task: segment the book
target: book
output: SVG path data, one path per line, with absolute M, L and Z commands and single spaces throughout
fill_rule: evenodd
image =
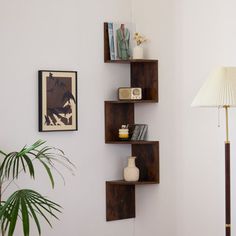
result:
M 148 127 L 146 124 L 135 124 L 129 127 L 131 127 L 131 134 L 132 132 L 131 140 L 135 141 L 139 140 L 143 140 L 145 139 Z
M 108 22 L 108 34 L 109 44 L 110 56 L 110 60 L 127 60 L 131 58 L 132 58 L 133 45 L 134 41 L 133 38 L 135 30 L 135 26 L 133 23 L 115 22 Z
M 139 139 L 136 138 L 138 138 L 140 131 L 140 126 L 138 125 L 134 125 L 134 129 L 133 132 L 131 139 L 132 140 L 134 141 Z
M 138 126 L 140 127 L 139 134 L 137 138 L 137 140 L 141 140 L 141 136 L 143 132 L 145 125 L 141 124 Z
M 114 38 L 113 23 L 108 23 L 108 32 L 109 44 L 110 56 L 110 60 L 115 60 L 115 51 Z
M 148 127 L 145 123 L 144 128 L 141 135 L 140 140 L 145 140 L 148 128 Z

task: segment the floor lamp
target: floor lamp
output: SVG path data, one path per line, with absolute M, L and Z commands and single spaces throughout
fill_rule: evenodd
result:
M 230 190 L 230 143 L 229 138 L 228 115 L 228 111 L 229 107 L 236 106 L 236 67 L 221 67 L 211 74 L 197 94 L 193 101 L 192 106 L 199 107 L 213 107 L 222 108 L 225 110 L 226 120 L 226 130 L 225 153 L 225 228 L 226 236 L 230 236 L 231 232 L 231 221 Z

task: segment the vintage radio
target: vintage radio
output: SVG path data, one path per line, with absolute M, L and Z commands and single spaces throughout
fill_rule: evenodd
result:
M 135 88 L 125 87 L 122 87 L 118 88 L 118 96 L 119 100 L 141 100 L 142 98 L 142 89 L 140 88 Z

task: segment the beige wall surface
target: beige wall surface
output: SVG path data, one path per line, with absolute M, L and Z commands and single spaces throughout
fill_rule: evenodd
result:
M 52 230 L 46 223 L 41 235 L 54 236 L 90 236 L 94 235 L 107 236 L 112 235 L 116 236 L 123 235 L 129 236 L 133 234 L 133 220 L 129 220 L 112 223 L 105 222 L 105 180 L 121 178 L 122 170 L 126 163 L 126 159 L 130 152 L 129 147 L 120 145 L 105 145 L 104 140 L 104 100 L 116 98 L 116 89 L 120 86 L 127 86 L 129 79 L 129 69 L 127 65 L 111 65 L 103 63 L 103 21 L 120 21 L 129 22 L 131 18 L 131 1 L 123 0 L 103 0 L 99 1 L 91 0 L 84 1 L 72 0 L 52 0 L 30 1 L 26 0 L 14 1 L 0 0 L 0 32 L 1 96 L 0 148 L 7 151 L 18 150 L 26 144 L 30 144 L 39 139 L 47 140 L 48 144 L 63 149 L 72 162 L 76 164 L 77 168 L 75 177 L 61 168 L 66 180 L 65 187 L 60 176 L 56 174 L 57 178 L 55 192 L 51 190 L 47 175 L 39 170 L 36 174 L 37 182 L 32 182 L 24 178 L 18 183 L 20 187 L 31 187 L 39 191 L 62 205 L 64 209 L 59 221 L 55 221 Z M 52 132 L 38 133 L 38 70 L 71 70 L 78 71 L 78 132 Z M 31 236 L 37 236 L 36 230 L 32 229 Z M 22 235 L 21 229 L 17 229 L 16 235 Z
M 146 118 L 152 116 L 156 117 L 155 121 L 150 118 L 151 136 L 155 137 L 158 133 L 161 144 L 161 183 L 158 189 L 150 188 L 149 192 L 141 190 L 138 201 L 138 211 L 142 212 L 136 220 L 136 236 L 142 236 L 149 228 L 149 235 L 174 236 L 223 236 L 225 227 L 224 212 L 224 149 L 225 131 L 224 112 L 220 111 L 220 128 L 217 127 L 218 121 L 218 110 L 213 108 L 190 108 L 192 101 L 210 72 L 220 66 L 236 66 L 235 42 L 236 38 L 236 17 L 234 11 L 236 4 L 233 0 L 225 1 L 202 0 L 198 1 L 190 0 L 169 0 L 165 1 L 159 0 L 152 0 L 144 2 L 140 0 L 133 0 L 132 17 L 137 24 L 137 30 L 143 33 L 150 39 L 146 46 L 146 56 L 159 58 L 160 102 L 157 109 L 153 110 Z M 235 235 L 235 212 L 235 197 L 236 191 L 235 186 L 236 116 L 234 109 L 230 109 L 230 131 L 232 166 L 232 235 Z M 143 107 L 139 111 L 141 116 L 147 108 Z M 139 204 L 146 198 L 146 204 Z

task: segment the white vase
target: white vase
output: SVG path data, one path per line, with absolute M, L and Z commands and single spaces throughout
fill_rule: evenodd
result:
M 136 167 L 135 162 L 136 157 L 134 156 L 132 156 L 128 158 L 128 166 L 124 168 L 124 177 L 125 181 L 138 181 L 139 179 L 139 169 Z
M 134 47 L 133 52 L 133 59 L 143 59 L 143 47 L 140 45 L 138 45 Z

